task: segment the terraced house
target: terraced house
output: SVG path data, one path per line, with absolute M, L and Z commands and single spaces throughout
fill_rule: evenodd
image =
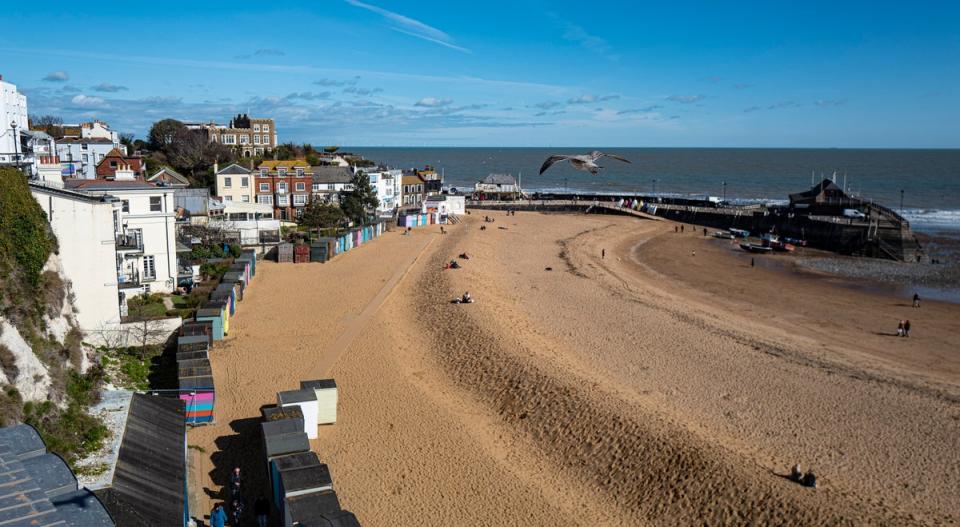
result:
M 217 142 L 232 147 L 243 157 L 261 156 L 273 150 L 278 143 L 276 126 L 273 119 L 267 118 L 252 118 L 245 114 L 237 114 L 226 127 L 215 123 L 185 123 L 188 129 L 201 130 L 206 132 L 210 141 Z
M 301 216 L 304 208 L 310 201 L 313 183 L 313 168 L 303 158 L 293 160 L 284 160 L 264 161 L 253 171 L 256 203 L 269 204 L 274 207 L 275 217 L 284 220 L 295 220 Z

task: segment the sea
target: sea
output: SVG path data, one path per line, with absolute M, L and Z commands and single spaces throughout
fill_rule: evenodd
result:
M 445 186 L 470 193 L 475 182 L 491 173 L 505 173 L 517 176 L 526 191 L 562 191 L 582 193 L 635 193 L 688 196 L 714 196 L 740 203 L 786 203 L 789 194 L 805 190 L 825 177 L 833 179 L 850 193 L 878 202 L 903 213 L 916 231 L 960 240 L 960 149 L 786 149 L 764 148 L 629 148 L 595 147 L 556 148 L 453 147 L 344 147 L 340 151 L 348 151 L 395 168 L 433 167 L 444 174 Z M 614 153 L 630 159 L 630 165 L 607 157 L 599 161 L 604 170 L 596 176 L 574 170 L 564 163 L 555 165 L 542 175 L 538 174 L 540 166 L 549 155 L 586 153 L 593 150 Z

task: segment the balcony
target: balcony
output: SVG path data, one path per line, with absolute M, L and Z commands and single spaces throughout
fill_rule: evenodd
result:
M 116 237 L 116 251 L 124 253 L 143 253 L 143 245 L 142 236 L 131 234 L 118 234 Z

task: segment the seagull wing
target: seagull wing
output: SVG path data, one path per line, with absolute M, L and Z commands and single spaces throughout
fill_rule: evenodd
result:
M 630 163 L 632 164 L 629 160 L 621 156 L 613 154 L 604 153 L 600 153 L 601 156 L 609 157 L 623 162 Z
M 567 160 L 571 158 L 571 156 L 563 155 L 552 155 L 546 159 L 540 169 L 539 174 L 543 173 L 547 170 L 554 164 L 560 161 Z

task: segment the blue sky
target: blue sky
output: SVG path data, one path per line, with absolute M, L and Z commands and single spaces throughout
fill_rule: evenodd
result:
M 8 4 L 0 23 L 0 73 L 28 95 L 31 114 L 58 114 L 68 122 L 95 117 L 142 137 L 153 121 L 166 117 L 225 122 L 238 111 L 276 119 L 281 141 L 367 146 L 553 146 L 960 147 L 960 5 L 956 2 L 772 2 L 662 2 L 450 1 L 328 0 L 309 2 L 234 2 L 162 2 L 139 8 L 134 3 L 96 2 L 81 10 L 54 2 Z

